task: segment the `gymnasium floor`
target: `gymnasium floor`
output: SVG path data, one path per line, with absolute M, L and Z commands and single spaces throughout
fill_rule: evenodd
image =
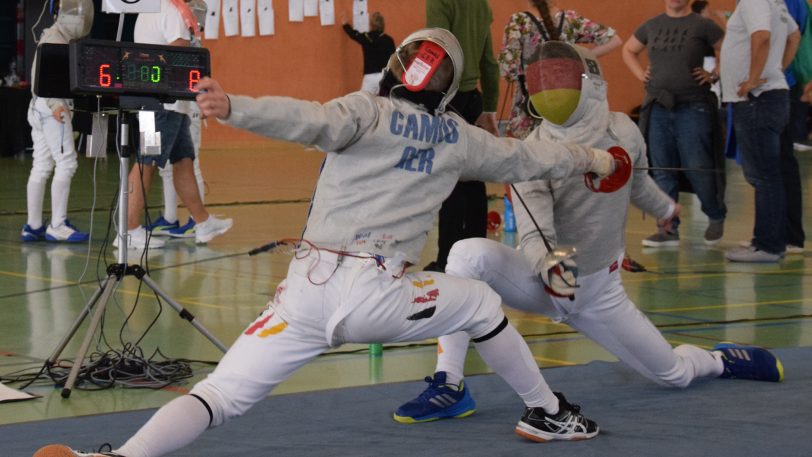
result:
M 652 233 L 654 221 L 632 208 L 626 234 L 629 255 L 650 270 L 642 273 L 623 273 L 629 295 L 665 334 L 671 344 L 692 343 L 707 348 L 722 340 L 780 348 L 812 346 L 812 299 L 808 298 L 812 282 L 806 273 L 812 257 L 793 254 L 777 265 L 733 264 L 724 261 L 723 251 L 749 238 L 752 228 L 752 190 L 735 164 L 728 162 L 728 219 L 724 241 L 710 248 L 701 241 L 706 222 L 693 196 L 685 195 L 681 247 L 650 250 L 640 247 L 640 240 Z M 206 203 L 212 213 L 235 218 L 234 229 L 203 247 L 188 241 L 171 241 L 164 250 L 154 250 L 145 261 L 131 258 L 130 262 L 148 265 L 151 277 L 172 297 L 198 317 L 199 322 L 228 345 L 262 309 L 286 271 L 288 257 L 281 253 L 247 256 L 248 250 L 283 237 L 299 236 L 323 154 L 293 145 L 271 142 L 228 150 L 204 150 L 202 160 L 207 187 Z M 94 224 L 92 245 L 21 244 L 17 239 L 25 218 L 25 185 L 31 163 L 29 157 L 1 159 L 0 169 L 0 369 L 3 380 L 37 370 L 53 352 L 96 288 L 106 264 L 116 261 L 112 250 L 99 257 L 118 180 L 118 160 L 113 157 L 95 163 L 83 157 L 72 187 L 70 219 L 83 230 Z M 221 352 L 164 303 L 162 314 L 153 295 L 143 287 L 140 292 L 136 279 L 127 278 L 109 303 L 103 334 L 111 347 L 121 349 L 122 341 L 133 342 L 146 332 L 139 345 L 148 356 L 158 347 L 167 357 L 209 361 L 218 361 Z M 433 371 L 435 357 L 433 340 L 408 345 L 386 346 L 382 357 L 369 357 L 366 346 L 347 345 L 306 366 L 276 390 L 275 394 L 421 379 Z M 158 390 L 116 388 L 92 392 L 76 389 L 67 401 L 48 382 L 38 381 L 27 391 L 43 396 L 37 400 L 0 404 L 0 425 L 156 407 L 191 387 L 190 382 Z M 577 365 L 596 360 L 614 360 L 611 355 L 566 327 L 542 317 L 511 312 L 511 321 L 526 336 L 541 367 Z M 807 196 L 812 155 L 798 152 Z M 72 360 L 85 333 L 83 325 L 61 356 Z M 488 372 L 473 350 L 466 367 L 469 374 Z M 421 266 L 435 257 L 436 229 L 425 249 Z M 211 369 L 210 365 L 194 363 L 194 382 Z M 496 232 L 490 235 L 510 244 L 515 240 L 508 234 Z M 161 202 L 158 180 L 151 194 L 153 204 Z M 502 211 L 501 197 L 490 199 L 492 210 Z M 503 187 L 492 183 L 488 193 L 500 197 Z M 96 335 L 92 347 L 106 348 Z M 122 320 L 135 308 L 124 330 Z M 812 215 L 807 201 L 806 220 Z

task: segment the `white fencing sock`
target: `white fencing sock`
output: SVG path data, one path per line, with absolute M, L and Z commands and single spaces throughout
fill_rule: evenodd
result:
M 541 407 L 549 414 L 556 414 L 558 410 L 558 400 L 543 378 L 528 346 L 521 336 L 512 325 L 508 324 L 501 332 L 489 339 L 476 343 L 476 348 L 483 359 L 491 369 L 505 380 L 519 395 L 528 407 Z
M 209 412 L 202 401 L 192 395 L 184 395 L 171 401 L 158 410 L 145 425 L 121 447 L 113 451 L 127 457 L 155 457 L 162 456 L 186 446 L 191 443 L 208 428 L 210 419 Z
M 31 177 L 29 177 L 27 185 L 27 224 L 33 229 L 39 229 L 43 224 L 43 205 L 46 186 L 46 182 L 37 180 Z
M 52 210 L 51 221 L 50 223 L 52 227 L 58 227 L 63 224 L 67 216 L 67 210 L 70 191 L 71 180 L 62 180 L 55 177 L 51 183 L 51 204 Z
M 465 332 L 458 332 L 453 334 L 440 337 L 438 339 L 436 372 L 443 371 L 447 373 L 447 383 L 458 385 L 464 377 L 464 365 L 470 339 L 469 335 Z
M 163 199 L 164 203 L 163 216 L 165 220 L 171 223 L 178 221 L 177 212 L 178 201 L 177 200 L 177 194 L 174 187 L 173 178 L 172 165 L 168 163 L 165 167 L 159 170 L 163 185 Z

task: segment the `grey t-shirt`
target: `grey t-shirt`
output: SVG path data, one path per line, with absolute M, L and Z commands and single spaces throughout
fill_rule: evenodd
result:
M 710 20 L 693 13 L 682 17 L 671 17 L 666 14 L 659 15 L 645 22 L 634 32 L 634 36 L 645 46 L 650 61 L 651 69 L 650 79 L 647 85 L 648 90 L 666 90 L 681 94 L 698 92 L 711 90 L 709 85 L 700 85 L 692 74 L 693 69 L 703 66 L 704 57 L 709 49 L 724 37 L 724 32 L 720 27 Z

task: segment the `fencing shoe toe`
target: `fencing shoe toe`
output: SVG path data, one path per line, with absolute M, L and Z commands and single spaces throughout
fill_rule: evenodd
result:
M 783 366 L 779 359 L 767 350 L 759 347 L 739 345 L 732 343 L 720 343 L 715 346 L 712 351 L 720 353 L 724 366 L 724 370 L 720 377 L 724 378 L 743 379 L 776 382 L 782 382 L 784 375 Z

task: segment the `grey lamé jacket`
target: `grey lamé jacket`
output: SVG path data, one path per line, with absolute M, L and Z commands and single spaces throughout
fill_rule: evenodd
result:
M 590 169 L 594 154 L 588 147 L 555 143 L 550 141 L 526 142 L 493 136 L 482 129 L 471 126 L 454 113 L 433 116 L 411 102 L 356 92 L 322 104 L 281 97 L 254 98 L 231 95 L 231 114 L 225 123 L 272 138 L 313 145 L 327 152 L 308 219 L 304 238 L 320 246 L 355 252 L 365 252 L 389 257 L 399 254 L 411 263 L 418 262 L 429 231 L 442 203 L 450 193 L 458 180 L 477 180 L 495 182 L 515 182 L 536 179 L 560 179 L 572 175 L 581 175 Z
M 576 261 L 580 275 L 587 275 L 608 267 L 624 252 L 625 225 L 630 201 L 646 213 L 659 219 L 667 217 L 673 209 L 673 200 L 656 185 L 645 169 L 634 170 L 628 183 L 618 191 L 611 193 L 594 193 L 586 187 L 583 177 L 573 177 L 565 179 L 541 180 L 517 184 L 516 187 L 545 235 L 553 246 L 575 246 L 577 251 Z M 648 168 L 646 146 L 638 127 L 623 113 L 610 113 L 608 130 L 592 146 L 601 149 L 608 149 L 613 146 L 621 146 L 627 151 L 635 167 Z M 518 198 L 514 195 L 513 203 L 522 252 L 539 273 L 540 263 L 547 251 L 538 231 Z M 537 141 L 546 137 L 543 124 L 531 133 L 527 140 Z

